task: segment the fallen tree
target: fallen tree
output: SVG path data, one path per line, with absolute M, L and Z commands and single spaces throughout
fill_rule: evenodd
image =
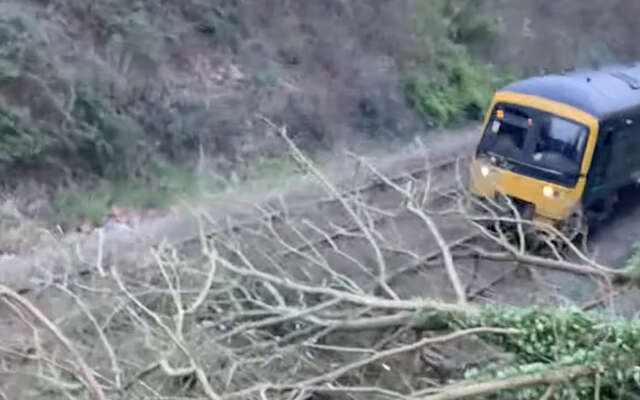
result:
M 150 262 L 137 265 L 114 265 L 105 254 L 91 274 L 50 276 L 47 285 L 27 299 L 8 288 L 1 288 L 3 328 L 11 332 L 1 346 L 0 395 L 9 398 L 139 399 L 172 397 L 218 399 L 400 399 L 422 400 L 478 398 L 532 399 L 547 398 L 615 398 L 632 395 L 640 377 L 636 359 L 640 346 L 640 325 L 572 308 L 497 306 L 480 302 L 480 293 L 499 283 L 505 272 L 490 277 L 491 262 L 472 269 L 463 261 L 471 256 L 477 259 L 517 256 L 512 264 L 525 263 L 530 269 L 556 267 L 581 278 L 596 279 L 606 287 L 613 285 L 609 269 L 586 260 L 578 264 L 565 260 L 545 260 L 508 240 L 493 240 L 466 218 L 453 218 L 446 209 L 433 209 L 435 203 L 453 204 L 459 215 L 458 202 L 435 202 L 441 195 L 428 178 L 403 187 L 385 179 L 385 197 L 368 203 L 356 192 L 346 195 L 333 187 L 289 140 L 293 157 L 325 186 L 328 194 L 338 199 L 342 213 L 331 216 L 320 212 L 307 219 L 288 214 L 278 218 L 266 218 L 260 227 L 239 228 L 231 222 L 209 235 L 201 228 L 198 241 L 178 247 L 161 244 L 154 249 Z M 470 246 L 465 240 L 472 232 L 479 241 Z M 468 290 L 481 277 L 481 289 Z M 381 203 L 395 205 L 393 209 L 381 209 Z M 286 141 L 286 130 L 279 131 Z

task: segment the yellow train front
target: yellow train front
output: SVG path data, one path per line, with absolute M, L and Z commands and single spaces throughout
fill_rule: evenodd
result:
M 525 218 L 533 220 L 536 226 L 551 224 L 561 229 L 577 223 L 600 221 L 609 214 L 620 189 L 640 179 L 640 67 L 636 64 L 530 78 L 516 82 L 502 89 L 495 94 L 484 121 L 482 133 L 471 163 L 470 191 L 477 196 L 487 199 L 509 198 Z

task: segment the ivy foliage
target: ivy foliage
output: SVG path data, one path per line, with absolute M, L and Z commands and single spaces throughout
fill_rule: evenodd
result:
M 483 338 L 514 356 L 508 363 L 497 363 L 467 370 L 464 377 L 471 380 L 505 379 L 536 373 L 558 371 L 569 366 L 584 366 L 590 372 L 556 389 L 555 396 L 559 399 L 594 399 L 597 391 L 600 399 L 613 399 L 626 398 L 640 389 L 640 369 L 637 365 L 640 357 L 640 324 L 625 319 L 611 318 L 575 309 L 565 309 L 492 307 L 482 309 L 478 314 L 450 314 L 439 317 L 441 321 L 448 321 L 448 329 L 459 329 L 486 326 L 518 329 L 523 333 L 519 335 L 490 335 Z M 548 387 L 540 386 L 506 391 L 492 397 L 492 399 L 508 399 L 525 400 L 541 398 Z

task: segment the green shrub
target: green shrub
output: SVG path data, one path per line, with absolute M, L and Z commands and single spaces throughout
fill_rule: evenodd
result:
M 407 73 L 405 84 L 405 94 L 409 103 L 422 117 L 429 126 L 445 126 L 469 119 L 476 120 L 481 118 L 495 90 L 518 76 L 514 73 L 505 71 L 483 63 L 471 56 L 471 49 L 481 49 L 487 46 L 493 46 L 500 36 L 501 28 L 498 23 L 480 12 L 481 4 L 477 1 L 436 0 L 431 2 L 423 2 L 415 6 L 414 20 L 416 33 L 422 37 L 421 44 L 424 54 L 423 60 Z
M 406 84 L 406 94 L 409 102 L 423 117 L 429 125 L 448 125 L 467 119 L 476 120 L 481 119 L 495 91 L 515 76 L 498 72 L 494 67 L 477 64 L 463 51 L 456 54 L 440 62 L 437 71 L 431 74 L 421 73 L 409 78 Z
M 62 226 L 64 221 L 72 221 L 83 220 L 99 226 L 104 223 L 106 218 L 113 207 L 129 207 L 142 210 L 164 208 L 174 203 L 175 201 L 192 197 L 199 193 L 198 178 L 195 172 L 190 168 L 156 160 L 151 165 L 149 175 L 143 178 L 135 178 L 112 180 L 102 180 L 90 187 L 83 187 L 73 186 L 67 189 L 59 191 L 55 199 L 55 205 L 60 214 L 56 216 L 62 220 L 58 221 Z
M 80 221 L 86 221 L 95 225 L 103 225 L 110 211 L 110 196 L 103 188 L 93 191 L 85 191 L 77 189 L 61 191 L 54 201 L 54 205 L 60 214 L 56 217 L 60 219 L 54 222 L 66 229 L 73 223 Z

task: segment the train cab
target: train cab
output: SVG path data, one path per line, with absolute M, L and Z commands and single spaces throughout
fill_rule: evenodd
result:
M 476 196 L 490 200 L 510 199 L 524 219 L 530 219 L 536 226 L 552 224 L 562 230 L 588 227 L 604 220 L 611 211 L 620 189 L 640 180 L 640 64 L 610 66 L 598 69 L 577 71 L 571 73 L 534 77 L 515 82 L 496 92 L 485 117 L 480 137 L 471 161 L 470 192 Z

